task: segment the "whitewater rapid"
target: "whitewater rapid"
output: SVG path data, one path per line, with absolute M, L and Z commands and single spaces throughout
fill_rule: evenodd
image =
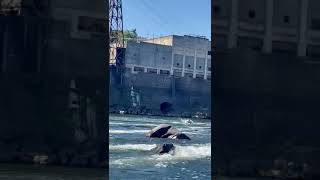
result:
M 186 123 L 186 119 L 176 118 L 148 117 L 144 116 L 115 116 L 110 117 L 109 130 L 109 165 L 111 174 L 110 178 L 116 179 L 122 177 L 122 179 L 133 176 L 137 179 L 144 179 L 147 177 L 154 179 L 161 175 L 161 178 L 165 174 L 165 179 L 170 179 L 173 177 L 180 177 L 184 179 L 192 177 L 195 179 L 208 179 L 211 175 L 211 122 L 203 120 L 192 120 L 192 123 Z M 176 140 L 152 138 L 147 137 L 144 135 L 159 124 L 169 124 L 186 134 L 192 139 L 190 140 Z M 163 143 L 173 143 L 175 147 L 174 152 L 169 154 L 151 154 L 150 150 Z M 122 173 L 126 171 L 126 175 Z

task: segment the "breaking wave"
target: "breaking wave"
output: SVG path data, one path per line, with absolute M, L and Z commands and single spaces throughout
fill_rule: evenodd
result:
M 137 164 L 152 163 L 153 165 L 157 167 L 158 166 L 163 167 L 158 163 L 163 162 L 173 162 L 187 160 L 193 160 L 207 158 L 211 158 L 211 145 L 210 143 L 208 144 L 196 144 L 185 146 L 175 145 L 176 148 L 174 154 L 154 155 L 152 155 L 148 157 L 136 157 L 124 158 L 111 161 L 110 160 L 110 164 L 119 165 L 124 165 L 131 166 Z M 148 151 L 157 146 L 154 144 L 125 144 L 123 145 L 111 145 L 109 146 L 109 150 L 125 151 L 127 150 Z
M 148 132 L 148 130 L 109 130 L 109 134 L 128 134 L 141 133 L 142 134 Z
M 158 160 L 180 160 L 178 159 L 185 160 L 191 160 L 204 158 L 209 157 L 211 157 L 211 144 L 192 144 L 194 145 L 185 146 L 175 145 L 176 148 L 175 151 L 173 155 L 169 154 L 159 155 L 154 155 L 152 156 Z
M 155 144 L 151 145 L 153 144 L 124 144 L 122 145 L 109 145 L 109 150 L 118 151 L 134 150 L 147 151 L 151 150 L 153 148 L 157 146 Z

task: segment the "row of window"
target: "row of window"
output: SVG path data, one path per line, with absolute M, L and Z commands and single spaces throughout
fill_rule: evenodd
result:
M 211 55 L 211 51 L 208 51 L 208 55 Z M 133 56 L 136 57 L 138 55 L 134 53 Z M 167 58 L 163 57 L 161 58 L 164 60 Z
M 312 18 L 310 22 L 310 28 L 316 30 L 320 30 L 320 19 L 318 18 Z M 216 5 L 213 6 L 213 11 L 215 16 L 219 16 L 221 14 L 221 10 L 220 6 Z M 256 11 L 254 10 L 249 10 L 248 13 L 248 18 L 253 19 L 257 18 L 256 17 Z M 290 24 L 290 16 L 286 15 L 282 17 L 282 21 L 286 24 Z
M 213 11 L 215 15 L 219 15 L 221 13 L 221 9 L 220 6 L 216 5 L 213 6 Z M 249 10 L 248 13 L 248 18 L 252 19 L 256 18 L 256 11 L 254 10 Z M 289 24 L 290 22 L 290 17 L 286 15 L 287 16 L 283 16 L 283 21 L 284 23 Z
M 178 67 L 182 67 L 180 65 L 180 63 L 176 63 L 177 68 Z M 189 64 L 188 63 L 187 67 L 190 68 L 193 66 Z M 199 69 L 203 69 L 202 68 L 201 64 L 200 66 L 198 66 Z M 208 71 L 209 70 L 212 68 L 208 67 Z

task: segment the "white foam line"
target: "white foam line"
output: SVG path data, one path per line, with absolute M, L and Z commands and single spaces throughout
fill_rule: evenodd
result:
M 124 144 L 122 145 L 109 145 L 109 150 L 114 150 L 112 151 L 118 150 L 118 151 L 135 150 L 139 150 L 148 151 L 157 146 L 154 144 Z
M 150 130 L 113 130 L 109 129 L 109 134 L 130 134 L 141 133 L 142 134 L 147 132 Z
M 176 149 L 175 148 L 175 152 L 173 155 L 169 154 L 159 155 L 153 155 L 146 157 L 134 157 L 118 159 L 110 161 L 110 164 L 119 165 L 131 166 L 135 164 L 142 164 L 146 163 L 151 164 L 149 163 L 154 164 L 155 167 L 159 166 L 159 162 L 170 163 L 170 162 L 174 163 L 178 161 L 190 160 L 194 160 L 199 159 L 211 157 L 211 145 L 210 143 L 208 144 L 195 144 L 187 146 L 185 146 L 175 145 Z M 117 148 L 118 150 L 124 148 L 135 148 L 141 150 L 149 150 L 156 146 L 155 145 L 151 145 L 141 144 L 136 146 L 132 144 L 128 145 L 125 145 L 115 146 L 112 148 Z

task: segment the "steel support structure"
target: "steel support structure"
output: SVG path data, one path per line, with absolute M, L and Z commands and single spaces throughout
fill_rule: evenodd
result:
M 120 53 L 123 53 L 123 51 L 118 51 L 118 49 L 120 49 L 124 48 L 124 44 L 123 25 L 122 4 L 122 0 L 109 0 L 109 40 L 110 38 L 109 46 L 109 50 L 110 56 L 109 63 L 110 65 L 114 65 L 123 64 L 123 58 L 124 56 Z

